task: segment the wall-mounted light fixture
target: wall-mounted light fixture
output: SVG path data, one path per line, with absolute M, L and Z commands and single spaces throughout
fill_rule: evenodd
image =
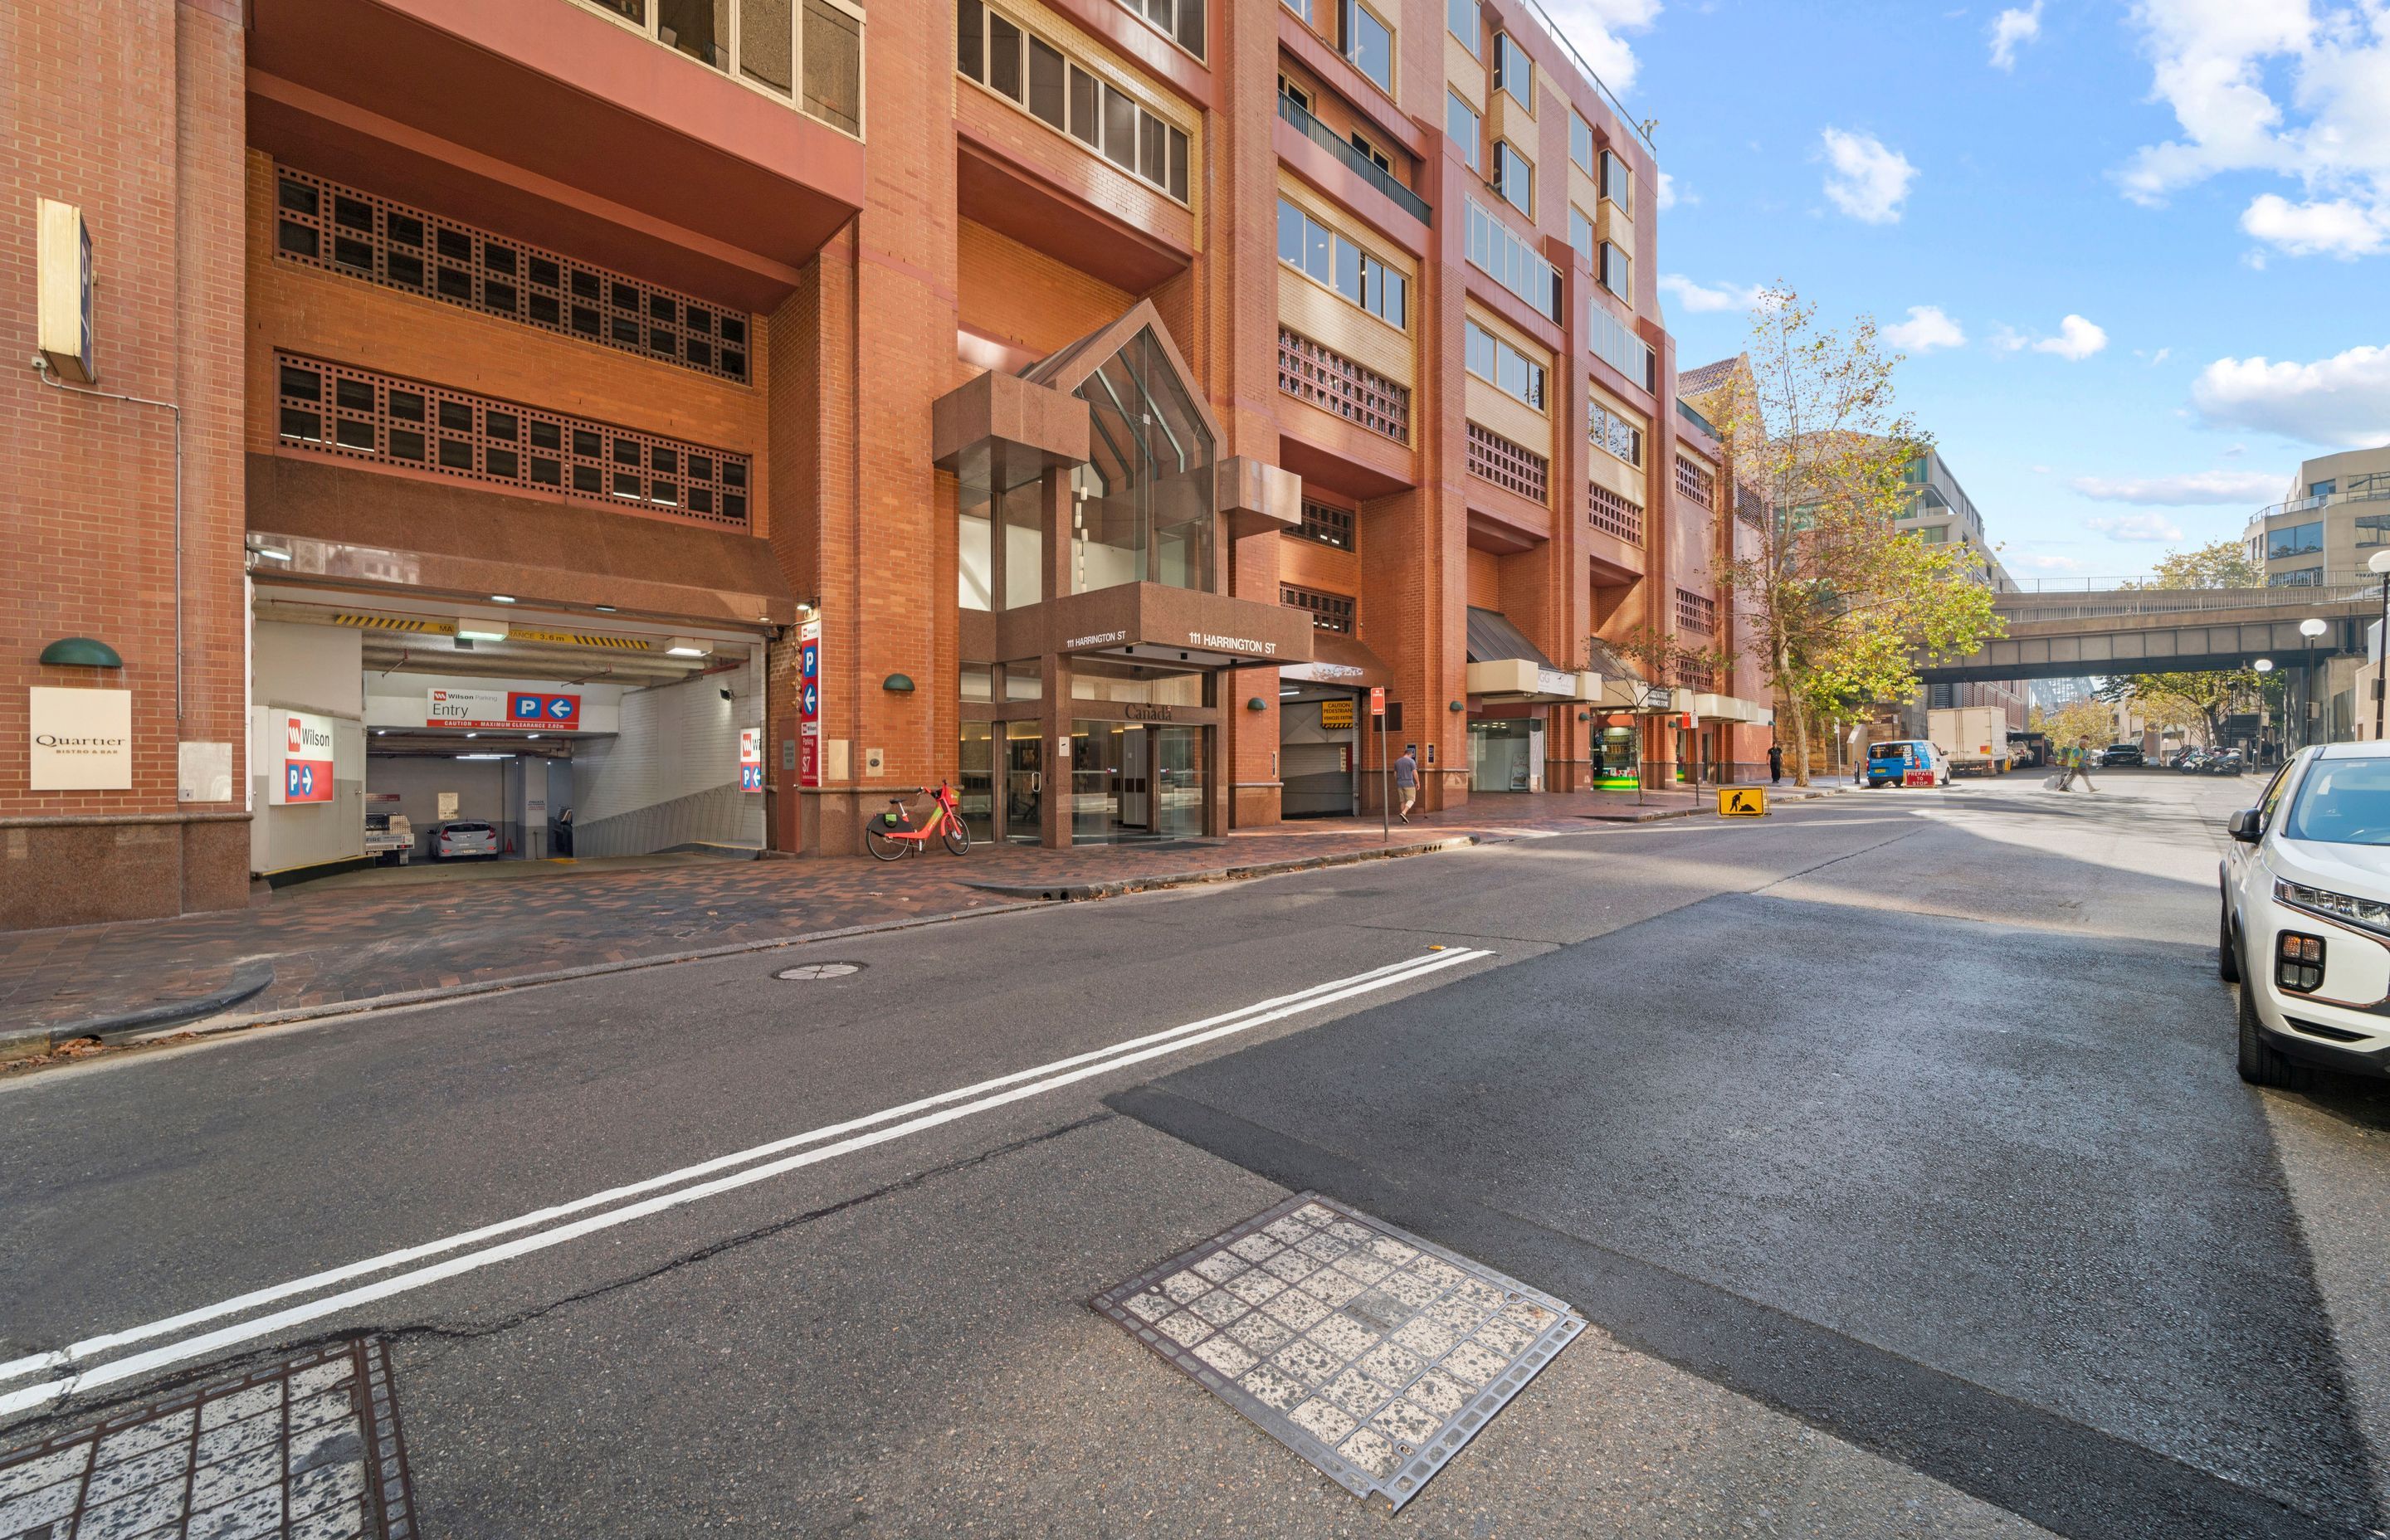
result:
M 911 693 L 915 691 L 916 685 L 909 675 L 900 673 L 889 674 L 883 681 L 883 689 L 890 693 Z
M 1247 709 L 1251 712 L 1259 712 L 1266 710 L 1266 703 L 1263 698 L 1257 696 L 1248 699 Z
M 38 660 L 41 664 L 52 666 L 74 666 L 116 669 L 123 667 L 121 656 L 110 645 L 95 638 L 77 636 L 58 639 L 47 645 L 41 653 Z
M 1465 702 L 1459 699 L 1454 699 L 1448 703 L 1448 711 L 1455 713 L 1464 712 L 1467 709 Z

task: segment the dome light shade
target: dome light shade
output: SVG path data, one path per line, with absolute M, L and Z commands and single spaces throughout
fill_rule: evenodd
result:
M 83 666 L 115 669 L 123 667 L 120 654 L 109 645 L 97 639 L 79 636 L 59 639 L 45 646 L 39 658 L 40 664 L 55 666 Z

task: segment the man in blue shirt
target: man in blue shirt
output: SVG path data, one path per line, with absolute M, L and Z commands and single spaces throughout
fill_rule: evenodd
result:
M 1407 815 L 1416 802 L 1418 788 L 1418 769 L 1414 746 L 1407 744 L 1393 766 L 1394 783 L 1399 804 L 1397 816 L 1407 825 Z

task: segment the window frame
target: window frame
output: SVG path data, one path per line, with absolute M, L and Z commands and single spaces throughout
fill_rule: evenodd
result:
M 1570 154 L 1572 161 L 1589 177 L 1599 180 L 1601 148 L 1598 143 L 1593 127 L 1581 112 L 1571 108 L 1571 138 Z M 1580 148 L 1585 151 L 1581 159 L 1579 153 Z
M 1598 177 L 1600 196 L 1616 206 L 1624 217 L 1631 220 L 1636 216 L 1633 170 L 1615 150 L 1605 147 L 1599 152 L 1600 171 Z
M 1598 264 L 1600 242 L 1597 236 L 1595 222 L 1572 199 L 1569 205 L 1569 243 L 1590 267 Z M 1583 242 L 1578 241 L 1580 228 L 1583 234 Z
M 867 12 L 854 0 L 821 0 L 824 4 L 854 20 L 857 33 L 856 129 L 851 130 L 804 108 L 805 0 L 792 0 L 790 9 L 790 92 L 785 96 L 746 74 L 739 64 L 743 52 L 744 7 L 735 3 L 728 6 L 729 32 L 725 66 L 716 66 L 662 38 L 662 6 L 643 3 L 639 20 L 599 0 L 571 0 L 576 7 L 602 19 L 752 92 L 787 107 L 856 141 L 863 142 L 868 77 L 868 32 Z
M 1204 39 L 1204 47 L 1190 46 L 1178 33 L 1176 28 L 1166 29 L 1152 18 L 1146 7 L 1162 0 L 1117 0 L 1118 4 L 1174 46 L 1200 63 L 1207 63 L 1209 0 L 1166 0 L 1181 16 L 1190 6 L 1201 16 L 1197 28 L 1199 35 Z
M 1535 60 L 1515 40 L 1515 35 L 1507 31 L 1494 32 L 1492 71 L 1494 88 L 1507 93 L 1523 107 L 1530 119 L 1536 115 Z M 1524 69 L 1525 91 L 1523 96 L 1513 77 L 1522 71 L 1510 67 L 1514 58 L 1517 64 Z
M 1464 316 L 1464 371 L 1541 415 L 1548 415 L 1548 370 L 1497 331 L 1471 316 Z M 1502 382 L 1501 376 L 1507 361 L 1515 361 L 1531 385 L 1531 394 L 1523 394 Z M 1477 366 L 1481 338 L 1484 345 L 1483 351 L 1490 356 L 1492 374 Z
M 1149 188 L 1191 212 L 1195 174 L 1192 134 L 1147 106 L 1143 97 L 1123 89 L 1114 79 L 1019 18 L 984 0 L 956 0 L 957 52 L 953 66 L 954 73 Z M 1034 109 L 1033 59 L 1039 45 L 1062 58 L 1061 122 L 1057 122 Z M 1015 97 L 986 78 L 996 74 L 995 25 L 999 20 L 1019 33 L 1018 71 L 1023 95 Z M 1110 119 L 1115 98 L 1136 116 L 1125 159 L 1112 151 Z M 962 55 L 967 40 L 964 13 L 976 11 L 981 22 L 977 57 L 982 74 L 971 74 Z M 1162 180 L 1148 175 L 1143 149 L 1148 123 L 1157 126 L 1160 138 Z M 1090 83 L 1085 97 L 1088 122 L 1082 123 L 1082 80 Z
M 1600 397 L 1588 394 L 1587 437 L 1590 444 L 1633 468 L 1639 470 L 1644 467 L 1647 432 L 1621 413 L 1611 409 Z M 1613 434 L 1623 434 L 1634 453 L 1631 457 L 1619 452 Z
M 1333 294 L 1341 302 L 1407 336 L 1408 291 L 1414 279 L 1314 213 L 1281 189 L 1279 199 L 1279 262 Z M 1306 260 L 1315 248 L 1315 235 L 1325 237 L 1327 275 L 1314 272 L 1306 261 L 1297 261 L 1287 254 L 1287 222 L 1290 214 L 1301 222 L 1301 247 Z M 1382 311 L 1389 279 L 1397 289 L 1402 319 L 1393 321 Z M 1345 268 L 1343 252 L 1352 252 L 1352 268 L 1358 295 L 1346 292 L 1338 280 Z
M 1598 276 L 1604 289 L 1633 306 L 1632 256 L 1613 241 L 1603 240 L 1599 243 L 1600 262 L 1598 265 Z M 1613 265 L 1621 271 L 1613 275 Z
M 1535 162 L 1506 137 L 1497 137 L 1495 141 L 1491 181 L 1495 193 L 1531 221 L 1536 218 Z M 1505 183 L 1513 179 L 1505 177 L 1506 153 L 1509 160 L 1516 161 L 1524 167 L 1523 179 L 1527 200 L 1523 205 Z
M 1395 98 L 1399 73 L 1399 29 L 1365 0 L 1341 0 L 1343 35 L 1338 51 L 1361 75 L 1391 98 Z M 1364 15 L 1385 33 L 1387 79 L 1380 81 L 1361 60 L 1357 40 L 1359 32 L 1358 19 Z
M 1467 117 L 1469 132 L 1462 158 L 1471 171 L 1483 175 L 1484 146 L 1483 115 L 1455 90 L 1448 85 L 1446 122 L 1446 137 L 1457 139 L 1460 136 L 1454 132 L 1453 113 L 1457 109 Z
M 1471 57 L 1482 60 L 1484 57 L 1482 0 L 1446 0 L 1446 19 L 1448 34 L 1460 41 Z M 1465 11 L 1470 26 L 1469 32 L 1464 34 L 1456 23 Z

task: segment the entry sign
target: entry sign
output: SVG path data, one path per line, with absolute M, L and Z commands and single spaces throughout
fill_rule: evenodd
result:
M 552 728 L 577 729 L 582 698 L 575 694 L 546 694 L 510 691 L 508 699 L 508 716 L 511 723 L 520 725 L 541 725 Z
M 820 687 L 822 679 L 819 619 L 817 615 L 800 624 L 798 650 L 798 780 L 801 787 L 816 788 L 822 784 Z
M 1722 787 L 1717 789 L 1717 815 L 1722 817 L 1755 817 L 1767 815 L 1766 792 L 1765 788 L 1755 787 Z
M 1385 689 L 1383 686 L 1370 687 L 1370 714 L 1374 717 L 1382 717 L 1386 712 Z
M 760 792 L 764 789 L 760 727 L 739 729 L 739 744 L 741 791 Z
M 273 714 L 282 740 L 282 796 L 278 800 L 284 803 L 328 803 L 333 801 L 335 785 L 333 735 L 331 720 L 313 713 L 277 711 Z

